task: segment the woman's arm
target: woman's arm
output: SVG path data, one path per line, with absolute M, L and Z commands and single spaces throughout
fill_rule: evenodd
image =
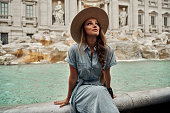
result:
M 106 86 L 108 88 L 110 88 L 111 75 L 110 74 L 110 68 L 109 68 L 105 70 L 105 74 Z
M 109 68 L 105 70 L 105 74 L 106 86 L 107 89 L 111 89 L 111 93 L 112 92 L 112 88 L 110 86 L 111 79 L 110 68 Z M 114 97 L 111 98 L 116 98 L 116 95 L 115 94 L 111 95 L 113 94 L 109 94 Z M 110 92 L 109 91 L 109 93 L 110 93 Z
M 78 77 L 77 69 L 76 69 L 70 65 L 69 64 L 70 71 L 69 82 L 68 89 L 68 93 L 66 99 L 61 101 L 55 101 L 54 104 L 59 105 L 61 106 L 59 107 L 61 107 L 68 104 L 73 90 L 76 84 Z
M 67 96 L 68 100 L 70 99 L 71 95 L 72 92 L 76 84 L 78 77 L 77 69 L 73 68 L 70 64 L 69 66 L 70 68 L 70 72 L 69 81 L 68 92 Z

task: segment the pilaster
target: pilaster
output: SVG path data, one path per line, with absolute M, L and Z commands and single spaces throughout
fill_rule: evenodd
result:
M 19 0 L 15 0 L 15 2 L 12 2 L 11 6 L 12 4 L 12 10 L 11 15 L 12 13 L 13 19 L 14 21 L 13 26 L 20 27 L 21 25 L 21 1 Z
M 133 0 L 132 7 L 132 13 L 133 11 L 132 16 L 132 21 L 133 19 L 132 26 L 133 30 L 137 30 L 138 24 L 138 4 L 137 6 L 138 2 L 137 0 Z
M 70 21 L 71 23 L 74 17 L 77 13 L 78 12 L 77 9 L 77 0 L 72 0 L 70 3 Z
M 39 20 L 40 26 L 48 26 L 48 15 L 49 17 L 47 10 L 48 12 L 48 3 L 47 5 L 48 1 L 46 0 L 41 0 L 41 2 L 39 2 L 39 11 L 41 11 L 40 15 L 39 16 L 40 22 Z
M 128 12 L 128 18 L 127 16 L 128 20 L 128 25 L 130 29 L 131 32 L 133 29 L 133 0 L 130 0 L 130 3 L 128 9 L 129 9 Z
M 111 6 L 111 13 L 110 11 L 111 17 L 109 21 L 110 21 L 110 29 L 113 29 L 114 31 L 118 31 L 119 27 L 119 10 L 118 5 L 119 7 L 118 0 L 111 0 L 110 4 Z
M 11 1 L 9 1 L 8 4 L 8 12 L 9 10 L 8 15 L 11 15 Z
M 106 1 L 104 4 L 104 9 L 107 14 L 108 14 L 108 3 Z
M 145 35 L 148 35 L 149 33 L 149 19 L 150 21 L 149 16 L 149 11 L 148 13 L 149 9 L 149 0 L 145 0 L 144 3 L 145 1 L 144 5 L 145 3 L 145 9 L 144 7 L 145 11 L 145 18 L 144 16 L 145 20 L 144 18 L 145 22 L 145 24 L 144 22 L 145 26 Z
M 48 14 L 47 19 L 47 23 L 49 27 L 52 25 L 52 0 L 47 0 L 47 13 L 48 11 L 47 16 Z
M 162 33 L 162 1 L 160 0 L 158 0 L 158 22 L 157 20 L 158 28 L 158 33 Z
M 39 2 L 37 2 L 36 5 L 36 10 L 35 8 L 36 12 L 37 21 L 38 25 L 40 23 L 39 20 L 39 13 L 40 13 L 38 9 L 39 9 Z
M 69 6 L 69 1 L 71 0 L 65 0 L 64 4 L 65 2 L 65 24 L 66 26 L 69 25 L 69 11 L 70 7 Z
M 33 17 L 36 17 L 36 3 L 34 1 L 33 10 Z
M 79 9 L 78 7 L 79 13 L 82 9 L 82 6 L 81 8 L 82 4 L 82 1 L 80 0 L 78 1 L 78 5 Z

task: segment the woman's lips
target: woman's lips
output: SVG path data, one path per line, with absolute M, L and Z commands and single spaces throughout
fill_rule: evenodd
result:
M 91 30 L 97 32 L 99 30 L 96 29 Z

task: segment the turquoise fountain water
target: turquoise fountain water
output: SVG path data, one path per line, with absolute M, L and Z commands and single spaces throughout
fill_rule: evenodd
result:
M 22 65 L 4 66 L 0 66 L 0 107 L 5 106 L 10 106 L 28 104 L 46 102 L 52 102 L 56 100 L 64 99 L 67 93 L 68 84 L 69 70 L 68 64 L 62 63 L 55 64 L 50 64 Z M 111 67 L 111 74 L 112 76 L 111 85 L 115 93 L 122 93 L 132 91 L 152 89 L 157 88 L 161 88 L 170 86 L 170 61 L 154 61 L 146 61 L 120 62 L 115 66 Z

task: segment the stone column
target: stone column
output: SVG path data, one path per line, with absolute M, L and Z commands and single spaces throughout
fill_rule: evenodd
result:
M 49 8 L 47 3 L 49 2 L 46 0 L 41 0 L 41 2 L 39 2 L 39 9 L 40 13 L 39 16 L 40 20 L 39 23 L 40 21 L 40 26 L 47 26 L 48 24 L 48 17 L 49 19 L 48 15 L 49 17 L 47 10 L 48 12 L 48 8 Z
M 36 16 L 37 18 L 36 13 L 36 4 L 38 3 L 34 2 L 33 7 L 33 11 L 34 23 L 33 24 L 35 28 L 37 25 L 37 20 Z
M 19 0 L 15 0 L 15 2 L 12 2 L 12 8 L 11 6 L 12 10 L 13 18 L 14 22 L 13 20 L 13 26 L 18 27 L 20 27 L 22 22 L 21 21 L 21 1 Z M 16 8 L 16 6 L 17 6 L 17 7 Z
M 36 6 L 36 10 L 35 8 L 36 11 L 36 15 L 38 25 L 39 23 L 39 13 L 40 13 L 38 9 L 39 7 L 39 3 L 37 1 Z
M 21 18 L 26 15 L 25 12 L 26 12 L 25 8 L 26 6 L 24 2 L 21 4 Z
M 9 1 L 8 4 L 8 15 L 12 15 L 11 12 L 11 1 Z M 21 4 L 21 6 L 22 6 L 22 5 Z
M 70 8 L 69 5 L 69 0 L 65 0 L 64 4 L 65 2 L 65 24 L 66 26 L 69 25 L 69 12 Z
M 111 11 L 110 13 L 111 17 L 110 15 L 111 19 L 110 17 L 110 24 L 109 22 L 110 26 L 110 30 L 111 29 L 114 31 L 118 31 L 119 27 L 119 10 L 118 5 L 119 7 L 118 3 L 118 0 L 111 0 L 110 4 L 111 8 L 110 7 Z
M 47 0 L 47 12 L 48 18 L 47 16 L 47 21 L 49 28 L 52 24 L 52 0 Z
M 112 19 L 111 14 L 112 10 L 111 9 L 111 3 L 109 1 L 109 8 L 108 12 L 109 20 L 109 27 L 107 28 L 111 29 L 111 22 L 112 24 L 111 17 Z M 112 27 L 112 29 L 113 29 L 113 28 Z
M 22 25 L 25 26 L 26 26 L 26 21 L 25 23 L 26 19 L 25 16 L 26 18 L 26 4 L 27 3 L 23 2 L 23 7 L 20 9 L 22 9 L 21 12 L 22 10 L 21 15 L 22 13 L 21 20 L 22 18 L 21 22 L 22 20 Z
M 82 6 L 82 1 L 80 0 L 78 1 L 78 5 L 79 9 L 78 8 L 79 12 L 82 10 L 81 4 Z
M 145 0 L 144 3 L 145 1 L 144 5 L 145 3 L 145 11 L 144 9 L 145 13 L 144 17 L 145 19 L 144 18 L 145 22 L 145 25 L 144 30 L 145 28 L 144 32 L 145 30 L 145 35 L 148 35 L 149 33 L 149 22 L 150 24 L 149 20 L 150 22 L 149 15 L 149 11 L 148 13 L 149 9 L 149 0 Z
M 77 13 L 77 0 L 72 0 L 70 3 L 70 22 L 72 22 L 72 20 Z
M 33 10 L 33 17 L 36 17 L 36 3 L 34 1 Z
M 162 23 L 163 25 L 162 20 L 162 1 L 160 0 L 158 0 L 158 16 L 157 21 L 158 29 L 158 33 L 162 33 Z
M 138 24 L 138 4 L 137 6 L 138 2 L 137 0 L 133 0 L 132 7 L 133 12 L 132 17 L 132 26 L 133 30 L 137 30 Z
M 104 7 L 105 12 L 108 14 L 108 6 L 107 8 L 108 2 L 105 0 Z
M 131 32 L 133 29 L 133 0 L 130 0 L 130 3 L 128 9 L 128 18 L 127 16 L 128 20 L 128 23 L 127 23 L 130 29 Z

